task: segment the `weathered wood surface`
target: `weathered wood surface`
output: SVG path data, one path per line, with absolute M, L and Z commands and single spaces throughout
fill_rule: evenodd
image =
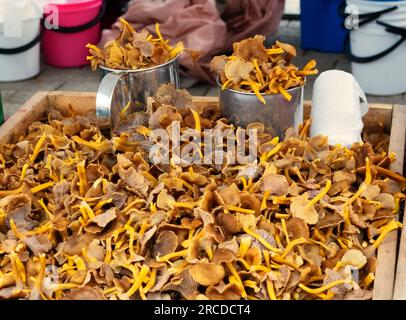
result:
M 392 126 L 393 138 L 391 135 L 391 143 L 393 146 L 394 151 L 397 155 L 397 162 L 393 164 L 391 169 L 400 173 L 404 172 L 405 165 L 406 131 L 406 107 L 397 105 L 394 108 L 394 113 Z M 406 231 L 403 227 L 400 241 L 398 255 L 393 300 L 406 300 Z M 406 208 L 403 217 L 403 225 L 405 228 L 406 222 Z

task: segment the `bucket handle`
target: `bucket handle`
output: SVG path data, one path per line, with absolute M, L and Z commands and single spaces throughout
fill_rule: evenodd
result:
M 7 55 L 12 55 L 22 53 L 29 50 L 35 46 L 39 43 L 42 37 L 43 33 L 42 29 L 39 34 L 30 42 L 25 45 L 15 48 L 0 48 L 0 54 Z
M 358 63 L 367 63 L 372 62 L 384 57 L 395 50 L 397 48 L 406 40 L 406 28 L 402 28 L 391 25 L 381 21 L 375 22 L 380 25 L 385 27 L 387 32 L 401 36 L 401 38 L 389 48 L 375 55 L 367 57 L 360 57 L 356 56 L 352 53 L 349 45 L 350 41 L 346 41 L 345 50 L 346 54 L 350 60 L 350 61 Z
M 52 29 L 52 31 L 54 31 L 58 33 L 68 34 L 77 33 L 87 30 L 91 28 L 99 23 L 103 17 L 106 11 L 107 7 L 107 0 L 103 0 L 102 6 L 98 14 L 94 19 L 87 23 L 79 26 L 71 27 L 60 27 L 56 29 Z M 42 27 L 45 28 L 45 20 L 43 19 L 42 18 L 41 23 Z
M 358 17 L 360 21 L 358 26 L 361 26 L 380 18 L 381 15 L 394 11 L 398 9 L 398 6 L 394 6 L 382 10 L 363 14 L 360 14 Z M 338 9 L 339 15 L 344 18 L 346 18 L 351 15 L 347 13 L 346 12 L 346 8 L 347 6 L 346 1 L 342 1 L 339 6 Z

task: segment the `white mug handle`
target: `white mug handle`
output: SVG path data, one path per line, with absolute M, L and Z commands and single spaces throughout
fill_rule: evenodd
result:
M 361 115 L 362 117 L 368 112 L 369 108 L 368 102 L 366 97 L 365 93 L 357 81 L 354 79 L 355 84 L 356 86 L 357 92 L 362 101 L 360 104 L 361 111 Z

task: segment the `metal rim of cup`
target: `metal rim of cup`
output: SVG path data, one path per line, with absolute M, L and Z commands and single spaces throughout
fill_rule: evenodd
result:
M 222 85 L 220 81 L 220 77 L 218 76 L 216 79 L 217 84 L 220 89 L 220 93 L 223 91 L 229 91 L 233 93 L 250 96 L 257 97 L 255 93 L 242 91 L 229 88 L 222 90 Z M 297 86 L 287 90 L 285 91 L 289 92 L 293 92 L 302 88 L 304 88 L 306 82 L 306 80 L 302 86 Z M 262 96 L 267 97 L 269 96 L 270 97 L 281 95 L 280 93 L 276 94 L 271 94 L 261 93 Z
M 179 59 L 180 55 L 179 53 L 177 56 L 172 59 L 168 61 L 163 64 L 158 65 L 153 67 L 147 68 L 143 68 L 132 70 L 134 69 L 116 69 L 108 68 L 103 66 L 99 66 L 99 68 L 106 71 L 111 72 L 118 74 L 133 73 L 143 72 L 150 71 L 164 67 L 174 62 Z

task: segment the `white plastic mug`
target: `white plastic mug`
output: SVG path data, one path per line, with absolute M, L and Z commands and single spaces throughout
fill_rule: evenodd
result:
M 311 114 L 312 122 L 310 133 L 311 137 L 322 135 L 328 136 L 330 145 L 340 144 L 349 147 L 354 143 L 362 141 L 361 135 L 364 125 L 361 118 L 368 112 L 368 103 L 364 92 L 352 74 L 343 71 L 335 70 L 323 72 L 316 80 L 313 89 L 313 102 Z

